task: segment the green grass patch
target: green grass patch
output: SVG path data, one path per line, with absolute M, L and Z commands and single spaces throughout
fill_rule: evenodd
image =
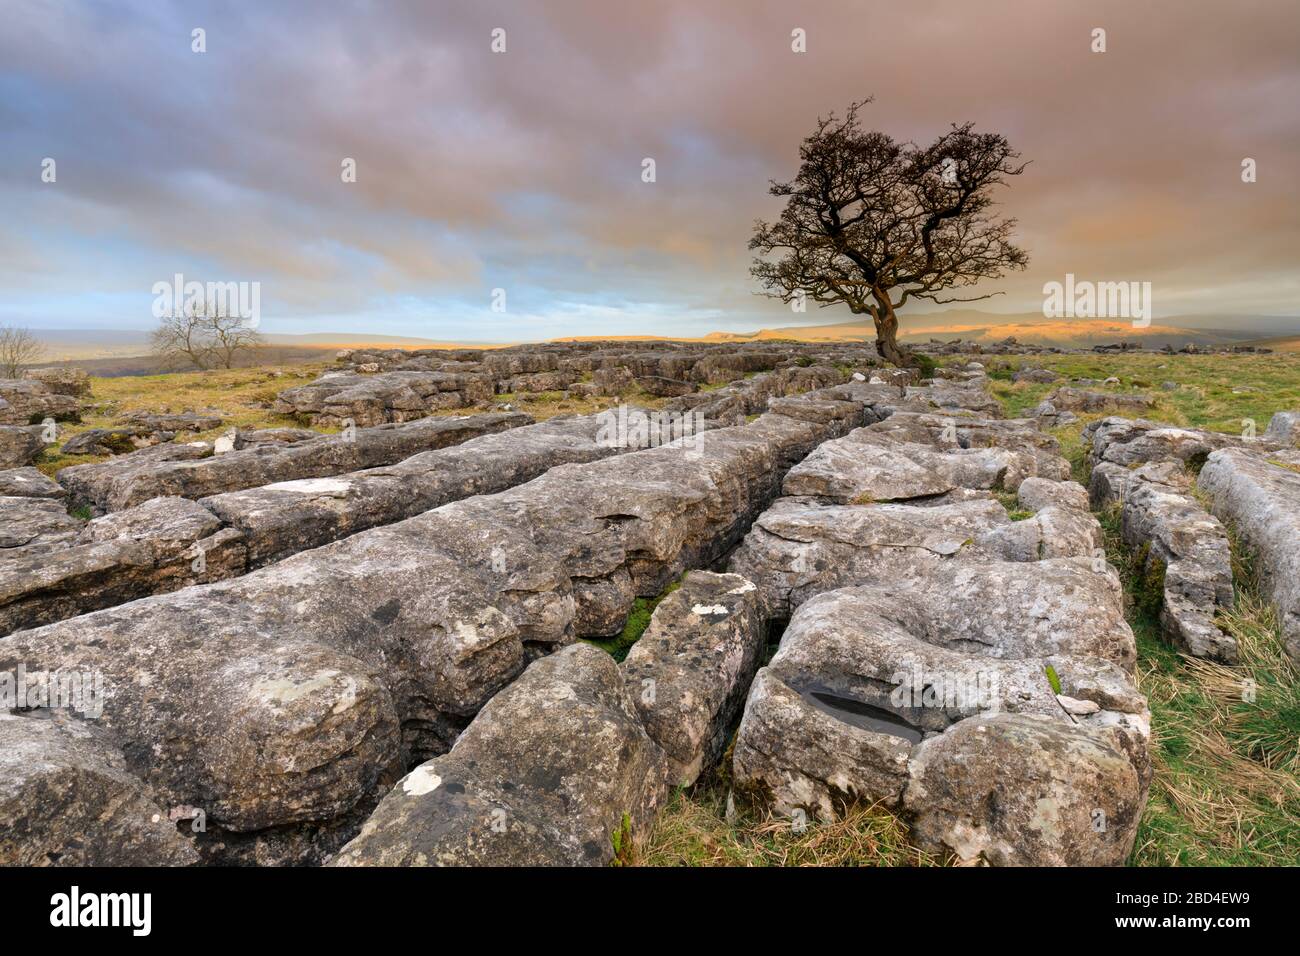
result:
M 607 652 L 617 661 L 621 663 L 626 657 L 631 648 L 640 638 L 648 627 L 655 609 L 664 598 L 682 585 L 679 579 L 669 585 L 661 594 L 653 598 L 639 597 L 635 599 L 624 628 L 620 634 L 607 638 L 589 638 L 584 641 Z

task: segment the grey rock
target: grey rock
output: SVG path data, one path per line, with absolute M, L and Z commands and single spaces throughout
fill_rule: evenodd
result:
M 294 556 L 233 580 L 187 588 L 17 634 L 0 642 L 0 670 L 22 660 L 30 667 L 86 666 L 101 669 L 112 690 L 101 721 L 119 735 L 133 771 L 173 802 L 207 807 L 212 859 L 315 860 L 355 832 L 356 821 L 390 785 L 392 771 L 447 750 L 475 714 L 533 660 L 585 635 L 575 625 L 585 612 L 628 615 L 634 595 L 656 595 L 688 568 L 708 566 L 729 551 L 775 494 L 788 463 L 862 419 L 823 425 L 769 413 L 744 426 L 707 431 L 700 446 L 670 445 L 562 467 L 508 491 L 470 498 Z M 631 589 L 584 598 L 583 583 L 627 573 Z
M 1232 526 L 1255 556 L 1265 592 L 1277 606 L 1286 652 L 1293 661 L 1300 663 L 1300 473 L 1236 449 L 1221 449 L 1210 454 L 1197 480 L 1198 486 L 1210 496 L 1214 514 Z
M 116 511 L 159 497 L 174 495 L 194 499 L 283 481 L 323 478 L 355 470 L 393 464 L 425 450 L 441 448 L 480 436 L 530 423 L 533 419 L 521 413 L 488 413 L 476 415 L 432 418 L 403 424 L 357 429 L 350 441 L 346 435 L 321 436 L 302 442 L 260 444 L 214 457 L 202 449 L 165 464 L 154 458 L 89 465 L 61 469 L 57 478 L 77 498 L 105 511 Z
M 1273 415 L 1263 437 L 1267 440 L 1289 447 L 1300 447 L 1300 411 L 1280 411 Z
M 343 425 L 349 420 L 359 427 L 414 421 L 440 410 L 460 408 L 488 402 L 494 393 L 496 378 L 488 373 L 415 371 L 390 371 L 372 375 L 332 371 L 322 375 L 313 383 L 288 389 L 280 393 L 272 407 L 277 413 L 303 416 L 316 425 Z
M 644 634 L 631 648 L 620 670 L 649 736 L 664 749 L 669 761 L 669 778 L 674 785 L 689 786 L 721 756 L 763 652 L 766 628 L 759 612 L 756 586 L 739 575 L 694 571 L 687 574 L 680 588 L 660 601 Z
M 125 761 L 112 745 L 94 734 L 84 722 L 61 721 L 36 711 L 29 715 L 0 714 L 0 866 L 186 866 L 198 861 L 198 854 L 179 832 L 159 799 L 125 769 Z
M 955 422 L 950 429 L 951 442 L 946 445 L 928 435 L 918 435 L 914 429 L 902 433 L 892 419 L 854 431 L 844 438 L 825 444 L 788 475 L 783 491 L 788 495 L 804 495 L 841 503 L 906 500 L 944 494 L 958 488 L 1015 490 L 1023 479 L 1034 474 L 1056 479 L 1068 478 L 1068 465 L 1057 455 L 1036 446 L 1037 440 L 1052 441 L 1048 436 L 1026 429 L 1022 448 L 1006 438 L 984 447 L 961 447 Z
M 0 425 L 0 469 L 18 468 L 29 465 L 36 459 L 44 448 L 44 444 L 39 435 L 26 428 L 14 426 Z
M 1242 438 L 1214 432 L 1176 427 L 1139 419 L 1133 420 L 1117 417 L 1109 417 L 1089 424 L 1083 431 L 1082 438 L 1090 443 L 1089 462 L 1093 465 L 1103 462 L 1132 466 L 1163 460 L 1190 462 L 1202 460 L 1215 449 L 1230 447 L 1247 447 Z
M 804 498 L 781 498 L 762 514 L 729 561 L 728 569 L 756 583 L 769 618 L 787 617 L 791 610 L 815 594 L 846 585 L 921 577 L 958 554 L 982 532 L 1010 523 L 1004 508 L 989 498 L 923 508 L 899 504 L 883 504 L 870 507 L 826 505 Z
M 0 425 L 26 425 L 38 423 L 49 417 L 59 421 L 77 419 L 80 409 L 80 403 L 76 397 L 55 393 L 44 382 L 22 379 L 0 379 Z
M 1054 382 L 1061 378 L 1059 374 L 1051 370 L 1042 368 L 1031 368 L 1017 371 L 1012 376 L 1012 380 L 1017 382 L 1046 383 Z
M 63 455 L 117 455 L 145 447 L 171 441 L 175 436 L 174 432 L 158 431 L 144 425 L 126 425 L 107 428 L 92 428 L 78 434 L 64 442 L 60 450 Z
M 579 418 L 561 418 L 484 435 L 448 447 L 422 452 L 394 464 L 326 477 L 274 482 L 258 487 L 202 498 L 203 505 L 245 536 L 250 569 L 370 528 L 402 520 L 472 495 L 495 493 L 533 479 L 556 465 L 590 462 L 621 451 L 598 443 L 599 415 Z
M 1191 482 L 1177 463 L 1153 463 L 1133 470 L 1123 499 L 1121 531 L 1125 543 L 1145 554 L 1145 568 L 1162 579 L 1161 625 L 1167 637 L 1193 655 L 1235 664 L 1238 655 L 1235 639 L 1215 625 L 1215 612 L 1233 607 L 1234 595 L 1230 545 L 1223 524 L 1204 510 L 1191 492 Z
M 1086 412 L 1098 412 L 1108 408 L 1136 410 L 1150 409 L 1154 404 L 1154 399 L 1145 395 L 1134 393 L 1118 393 L 1093 391 L 1066 386 L 1061 386 L 1044 397 L 1059 411 Z
M 183 431 L 198 432 L 219 428 L 223 420 L 218 412 L 197 412 L 187 411 L 180 413 L 159 413 L 137 412 L 128 413 L 120 417 L 119 424 L 138 427 L 156 433 L 167 432 L 174 433 Z
M 0 497 L 0 564 L 13 560 L 13 551 L 20 550 L 24 555 L 32 556 L 65 547 L 78 539 L 82 523 L 69 515 L 62 502 L 56 499 L 25 497 Z
M 922 845 L 951 850 L 961 859 L 981 859 L 999 866 L 1122 866 L 1132 849 L 1147 790 L 1138 773 L 1109 728 L 1070 725 L 1035 715 L 1005 713 L 969 718 L 915 748 L 904 804 L 913 818 L 912 834 Z
M 67 515 L 60 501 L 19 498 L 2 501 L 22 502 L 27 514 L 35 517 L 40 507 L 41 536 L 14 550 L 0 565 L 0 634 L 59 621 L 80 614 L 198 583 L 219 580 L 241 573 L 247 564 L 240 532 L 222 528 L 219 520 L 200 505 L 180 498 L 157 499 L 84 525 Z
M 848 588 L 822 594 L 802 605 L 792 618 L 775 657 L 753 683 L 736 743 L 732 775 L 737 789 L 787 815 L 802 809 L 822 819 L 835 819 L 843 804 L 854 801 L 879 802 L 904 810 L 923 830 L 924 843 L 970 858 L 983 854 L 993 863 L 1022 862 L 993 846 L 973 845 L 971 833 L 993 832 L 1014 839 L 1006 812 L 1019 801 L 1073 786 L 1080 775 L 1062 762 L 1028 770 L 1002 763 L 966 740 L 970 721 L 1000 720 L 1003 713 L 1040 721 L 1056 744 L 1094 758 L 1104 748 L 1107 759 L 1097 761 L 1087 797 L 1099 789 L 1131 790 L 1139 808 L 1149 775 L 1147 706 L 1127 673 L 1114 662 L 1082 652 L 990 658 L 977 646 L 935 643 L 933 627 L 943 627 L 946 608 L 917 592 L 895 602 L 886 588 Z M 1085 848 L 1092 821 L 1087 817 L 1067 820 L 1069 846 L 1055 862 L 1096 862 Z M 951 763 L 972 765 L 953 774 L 978 784 L 941 793 L 934 786 L 936 753 Z M 1045 673 L 1050 664 L 1063 686 L 1089 715 L 1073 716 L 1062 707 Z M 1003 802 L 986 800 L 978 788 L 1006 773 L 999 786 L 1018 795 Z M 1121 816 L 1119 841 L 1131 848 L 1137 815 Z M 1023 854 L 1031 837 L 1013 841 Z
M 643 729 L 613 659 L 591 646 L 574 645 L 531 664 L 512 685 L 492 699 L 459 737 L 450 752 L 418 766 L 396 786 L 334 862 L 343 866 L 551 865 L 607 865 L 614 857 L 614 834 L 636 843 L 645 837 L 668 794 L 666 757 Z
M 63 498 L 65 494 L 64 488 L 32 466 L 0 470 L 0 496 L 59 499 Z
M 271 443 L 283 444 L 310 440 L 320 437 L 319 433 L 303 428 L 285 428 L 275 428 L 244 430 L 238 432 L 240 447 L 251 445 Z
M 55 367 L 24 369 L 23 378 L 36 381 L 44 385 L 51 393 L 79 398 L 88 396 L 91 390 L 88 374 L 84 369 L 67 366 Z

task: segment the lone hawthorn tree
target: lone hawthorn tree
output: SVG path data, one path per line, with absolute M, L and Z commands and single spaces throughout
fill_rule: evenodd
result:
M 800 170 L 791 182 L 771 182 L 769 193 L 789 199 L 779 219 L 770 224 L 757 220 L 749 247 L 758 253 L 750 270 L 766 289 L 761 294 L 791 302 L 809 298 L 825 306 L 843 302 L 856 314 L 869 314 L 874 321 L 878 354 L 898 366 L 915 366 L 915 359 L 897 344 L 898 310 L 911 298 L 943 303 L 978 301 L 999 293 L 964 297 L 947 293 L 1027 266 L 1028 255 L 1009 240 L 1016 221 L 993 213 L 992 189 L 1024 171 L 1018 155 L 1000 134 L 974 132 L 972 123 L 956 125 L 924 149 L 912 143 L 898 143 L 885 133 L 860 129 L 857 111 L 871 99 L 852 104 L 843 119 L 824 117 L 800 147 Z

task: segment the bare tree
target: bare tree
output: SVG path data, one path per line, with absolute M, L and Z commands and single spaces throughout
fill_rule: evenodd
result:
M 223 308 L 207 306 L 202 303 L 191 303 L 181 314 L 165 316 L 151 335 L 151 351 L 166 361 L 186 363 L 197 369 L 231 368 L 240 354 L 258 347 L 262 344 L 261 336 L 239 317 L 232 315 Z
M 762 294 L 791 302 L 804 296 L 825 306 L 842 302 L 855 314 L 870 314 L 875 324 L 877 350 L 882 357 L 899 366 L 916 365 L 915 357 L 897 345 L 898 309 L 912 298 L 944 303 L 977 301 L 998 293 L 964 297 L 945 293 L 1027 266 L 1028 255 L 1009 240 L 1016 221 L 994 215 L 990 191 L 1026 168 L 1001 134 L 976 133 L 971 123 L 953 127 L 928 147 L 896 142 L 886 134 L 859 128 L 858 112 L 870 99 L 851 105 L 843 119 L 824 117 L 800 148 L 801 165 L 793 181 L 771 183 L 770 194 L 788 199 L 780 218 L 770 224 L 757 220 L 749 247 L 758 253 L 750 272 L 765 286 Z
M 211 353 L 217 366 L 228 369 L 232 367 L 236 358 L 240 353 L 260 347 L 263 339 L 255 330 L 247 326 L 244 320 L 220 310 L 212 310 L 207 319 L 211 342 Z
M 38 360 L 44 351 L 44 347 L 31 333 L 27 328 L 0 326 L 0 378 L 14 379 L 19 377 L 24 369 Z

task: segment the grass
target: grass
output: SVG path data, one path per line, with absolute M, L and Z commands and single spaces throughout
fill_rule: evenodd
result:
M 659 817 L 651 839 L 632 853 L 630 863 L 642 866 L 728 866 L 735 867 L 788 866 L 931 866 L 951 862 L 917 850 L 909 841 L 906 826 L 893 814 L 879 806 L 857 805 L 846 808 L 839 820 L 824 823 L 811 819 L 799 827 L 792 819 L 763 814 L 742 803 L 728 806 L 730 756 L 729 752 L 715 771 L 690 788 L 677 790 Z
M 1154 420 L 1236 434 L 1242 433 L 1244 419 L 1252 420 L 1261 434 L 1273 412 L 1300 407 L 1300 353 L 1281 352 L 1272 354 L 1198 355 L 1126 354 L 1034 355 L 1002 358 L 984 357 L 990 373 L 992 391 L 1003 403 L 1008 417 L 1019 417 L 1031 410 L 1052 390 L 1077 378 L 1105 379 L 1112 376 L 1120 378 L 1120 386 L 1082 386 L 1091 389 L 1121 393 L 1138 391 L 1156 399 L 1155 408 L 1141 415 Z M 1058 372 L 1063 378 L 1055 383 L 1013 383 L 1008 379 L 1015 370 L 1042 367 Z M 1160 388 L 1167 381 L 1179 386 L 1172 391 Z
M 156 413 L 211 410 L 220 413 L 224 423 L 220 428 L 198 433 L 179 433 L 177 441 L 210 440 L 235 427 L 246 429 L 281 427 L 305 427 L 308 423 L 272 412 L 272 404 L 280 391 L 315 379 L 322 372 L 335 367 L 331 362 L 283 366 L 265 366 L 201 372 L 181 372 L 141 376 L 91 377 L 91 394 L 83 399 L 84 406 L 80 422 L 65 422 L 58 425 L 59 440 L 45 449 L 35 466 L 48 475 L 71 465 L 102 461 L 110 456 L 64 455 L 61 450 L 65 441 L 90 429 L 113 427 L 124 414 L 139 411 Z M 617 400 L 605 397 L 567 397 L 561 391 L 526 394 L 500 394 L 484 407 L 440 410 L 432 414 L 449 416 L 496 410 L 508 404 L 540 421 L 560 415 L 588 414 L 604 410 Z M 619 400 L 657 410 L 667 401 L 636 388 Z M 339 429 L 309 425 L 324 434 Z
M 293 419 L 273 413 L 270 406 L 278 392 L 315 378 L 329 363 L 281 367 L 262 367 L 107 378 L 91 377 L 91 394 L 82 400 L 85 405 L 79 423 L 60 423 L 58 433 L 60 440 L 46 449 L 36 464 L 46 474 L 53 475 L 58 469 L 72 465 L 105 460 L 109 456 L 63 455 L 61 449 L 65 441 L 89 429 L 111 427 L 125 414 L 136 411 L 158 413 L 215 410 L 225 420 L 221 428 L 201 433 L 179 433 L 177 441 L 209 439 L 222 434 L 231 427 L 250 429 L 299 425 Z
M 621 663 L 626 657 L 631 648 L 640 638 L 648 627 L 655 609 L 664 598 L 681 586 L 681 580 L 672 583 L 658 596 L 651 598 L 639 597 L 635 599 L 627 620 L 621 633 L 612 637 L 600 639 L 583 639 L 589 643 L 604 650 Z
M 1118 539 L 1117 520 L 1112 511 L 1103 522 L 1110 560 L 1119 568 L 1127 590 L 1128 618 L 1138 642 L 1138 684 L 1151 706 L 1153 780 L 1130 863 L 1134 865 L 1295 865 L 1300 862 L 1300 678 L 1284 659 L 1276 610 L 1260 597 L 1252 573 L 1238 568 L 1236 608 L 1220 615 L 1219 624 L 1238 641 L 1240 663 L 1232 667 L 1183 655 L 1163 639 L 1139 552 L 1125 549 Z

